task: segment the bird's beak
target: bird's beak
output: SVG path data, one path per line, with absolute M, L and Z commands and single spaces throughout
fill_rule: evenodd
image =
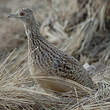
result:
M 8 18 L 19 18 L 17 14 L 10 14 L 9 13 Z

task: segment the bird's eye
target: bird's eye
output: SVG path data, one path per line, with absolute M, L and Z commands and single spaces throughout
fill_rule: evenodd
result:
M 24 16 L 24 13 L 22 12 L 21 11 L 20 16 Z

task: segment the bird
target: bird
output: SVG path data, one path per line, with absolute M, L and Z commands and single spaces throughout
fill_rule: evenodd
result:
M 94 83 L 92 80 L 92 79 L 79 61 L 72 56 L 69 55 L 62 51 L 45 39 L 45 37 L 43 37 L 40 31 L 40 27 L 38 19 L 35 19 L 33 10 L 29 8 L 24 8 L 20 9 L 17 9 L 19 10 L 15 13 L 9 14 L 8 18 L 15 18 L 20 20 L 23 22 L 28 41 L 28 61 L 29 61 L 33 62 L 29 65 L 31 75 L 34 77 L 45 76 L 50 76 L 55 77 L 62 78 L 66 80 L 67 79 L 74 81 L 82 85 L 91 89 L 94 89 Z M 55 91 L 62 92 L 66 92 L 70 91 L 70 88 L 59 81 L 53 80 L 41 80 L 38 78 L 37 77 L 37 81 L 40 86 L 45 90 L 45 89 L 48 90 L 49 89 Z

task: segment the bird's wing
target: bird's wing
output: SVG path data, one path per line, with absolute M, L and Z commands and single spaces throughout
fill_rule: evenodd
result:
M 64 55 L 66 56 L 64 56 L 58 60 L 57 58 L 54 62 L 54 68 L 56 68 L 56 72 L 57 72 L 59 77 L 61 77 L 66 78 L 71 80 L 76 81 L 76 82 L 88 87 L 93 88 L 93 82 L 89 75 L 83 67 L 76 59 L 71 56 Z

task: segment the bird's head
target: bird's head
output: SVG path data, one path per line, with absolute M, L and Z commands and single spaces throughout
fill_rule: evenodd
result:
M 29 23 L 34 20 L 33 11 L 31 9 L 27 8 L 21 8 L 23 9 L 19 9 L 16 13 L 13 14 L 9 14 L 8 18 L 16 18 L 21 20 L 26 23 Z

